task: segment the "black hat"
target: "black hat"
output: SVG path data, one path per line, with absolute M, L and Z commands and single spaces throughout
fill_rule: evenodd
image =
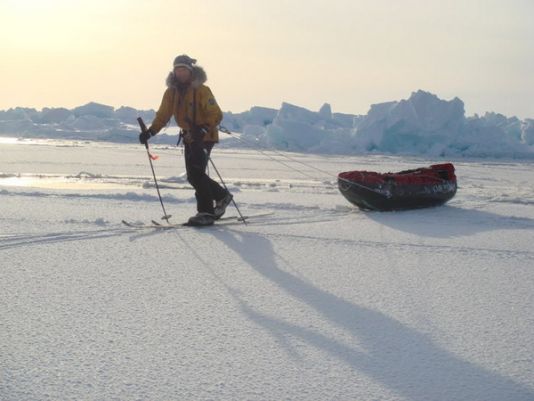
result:
M 186 55 L 179 55 L 174 59 L 173 66 L 175 68 L 180 67 L 184 67 L 192 71 L 193 67 L 197 60 L 190 57 Z

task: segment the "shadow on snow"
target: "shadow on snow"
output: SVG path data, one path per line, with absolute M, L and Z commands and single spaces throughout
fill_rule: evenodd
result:
M 257 233 L 236 233 L 229 230 L 214 231 L 214 236 L 230 248 L 247 264 L 267 280 L 275 284 L 288 295 L 305 304 L 321 316 L 328 323 L 346 331 L 358 341 L 363 351 L 353 348 L 318 331 L 257 311 L 220 277 L 212 271 L 234 298 L 246 317 L 278 339 L 287 349 L 291 349 L 286 339 L 297 338 L 329 354 L 402 396 L 414 401 L 449 401 L 453 399 L 495 401 L 534 400 L 534 391 L 510 379 L 460 358 L 437 344 L 429 337 L 378 311 L 356 305 L 317 287 L 309 282 L 286 271 L 277 265 L 277 256 L 270 241 Z

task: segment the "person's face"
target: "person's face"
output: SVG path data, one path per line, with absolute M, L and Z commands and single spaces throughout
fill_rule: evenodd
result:
M 190 70 L 184 67 L 176 67 L 174 70 L 175 75 L 177 79 L 180 83 L 186 83 L 191 79 L 191 75 L 192 75 Z

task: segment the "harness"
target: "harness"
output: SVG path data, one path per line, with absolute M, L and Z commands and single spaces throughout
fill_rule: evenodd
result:
M 192 115 L 192 119 L 190 119 L 186 109 L 186 121 L 189 126 L 189 130 L 180 129 L 180 132 L 178 137 L 177 146 L 179 146 L 181 142 L 183 137 L 189 133 L 193 137 L 193 141 L 196 141 L 195 135 L 198 133 L 195 131 L 198 131 L 196 123 L 197 119 L 197 88 L 193 88 L 193 94 Z M 179 110 L 181 103 L 185 97 L 185 92 L 179 99 L 178 106 Z M 177 88 L 174 93 L 176 97 Z

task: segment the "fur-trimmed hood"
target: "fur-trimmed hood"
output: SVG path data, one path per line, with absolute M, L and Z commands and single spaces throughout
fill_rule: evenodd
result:
M 192 81 L 191 85 L 195 88 L 197 88 L 203 84 L 207 81 L 207 75 L 204 69 L 200 66 L 194 64 L 192 72 Z M 166 83 L 167 87 L 172 88 L 179 88 L 179 83 L 176 78 L 174 72 L 171 71 L 168 75 L 166 79 Z

